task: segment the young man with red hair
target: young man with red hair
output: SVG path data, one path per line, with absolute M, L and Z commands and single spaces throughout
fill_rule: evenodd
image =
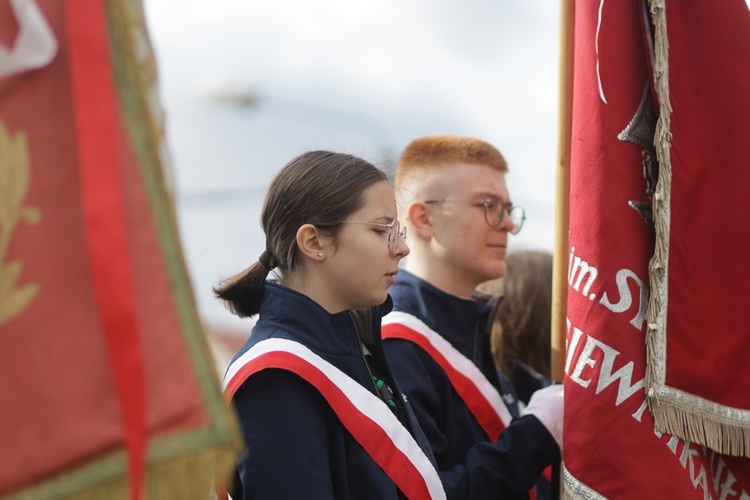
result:
M 499 150 L 483 140 L 452 135 L 423 136 L 409 144 L 400 157 L 395 182 L 401 203 L 399 217 L 409 228 L 411 254 L 390 291 L 395 308 L 383 321 L 384 348 L 395 377 L 414 409 L 435 455 L 448 498 L 525 498 L 545 469 L 561 459 L 563 400 L 562 386 L 555 386 L 537 391 L 519 418 L 513 418 L 507 408 L 490 347 L 491 313 L 499 298 L 477 295 L 477 285 L 503 275 L 509 234 L 518 233 L 526 217 L 522 208 L 513 206 L 505 181 L 507 165 Z

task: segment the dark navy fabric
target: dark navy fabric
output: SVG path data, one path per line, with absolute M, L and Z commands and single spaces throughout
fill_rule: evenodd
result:
M 399 339 L 387 339 L 383 344 L 388 361 L 401 389 L 408 398 L 431 445 L 449 499 L 470 499 L 525 498 L 545 468 L 560 461 L 560 451 L 552 436 L 535 416 L 528 416 L 513 420 L 495 443 L 490 440 L 451 385 L 443 369 L 423 350 L 414 343 Z M 446 293 L 408 272 L 400 271 L 397 283 L 390 289 L 394 310 L 406 312 L 417 317 L 451 343 L 453 347 L 472 360 L 490 382 L 504 395 L 491 352 L 488 322 L 491 306 L 472 299 L 464 299 Z
M 548 386 L 551 382 L 535 371 L 523 363 L 515 360 L 506 361 L 510 369 L 513 376 L 513 381 L 503 373 L 498 371 L 500 382 L 504 392 L 503 397 L 514 418 L 519 416 L 520 410 L 528 405 L 531 396 L 535 391 Z M 536 496 L 537 500 L 545 500 L 558 497 L 560 495 L 553 495 L 551 482 L 546 477 L 542 476 L 538 480 L 536 484 Z
M 513 360 L 508 360 L 507 362 L 513 378 L 513 384 L 520 400 L 524 405 L 528 405 L 529 400 L 534 392 L 551 384 L 551 381 L 532 369 L 527 365 L 519 361 Z
M 247 447 L 238 464 L 238 484 L 232 493 L 233 499 L 394 499 L 403 497 L 392 481 L 347 431 L 317 389 L 292 372 L 279 369 L 267 369 L 248 377 L 234 396 L 233 401 L 238 411 Z M 248 340 L 235 357 L 239 356 L 260 341 L 271 338 L 290 339 L 299 342 L 377 395 L 376 389 L 367 367 L 358 335 L 349 311 L 331 314 L 305 296 L 268 280 L 265 286 L 258 320 Z M 379 333 L 382 315 L 391 309 L 390 299 L 383 305 L 373 310 L 371 327 L 375 338 L 366 345 L 379 364 L 378 368 L 399 395 L 398 388 L 384 359 Z M 401 409 L 408 428 L 428 457 L 432 458 L 426 438 L 420 431 L 413 412 L 407 403 L 401 401 Z
M 519 398 L 516 387 L 509 377 L 497 370 L 497 374 L 499 378 L 500 388 L 500 394 L 508 409 L 512 417 L 516 418 L 520 417 Z

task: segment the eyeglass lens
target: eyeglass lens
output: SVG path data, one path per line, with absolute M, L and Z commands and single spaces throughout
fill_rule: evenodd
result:
M 395 250 L 400 229 L 400 224 L 398 220 L 394 220 L 389 229 L 388 238 L 388 249 L 391 253 Z
M 393 253 L 398 245 L 398 239 L 400 238 L 405 241 L 406 239 L 406 228 L 401 229 L 399 220 L 395 220 L 392 224 L 389 229 L 388 238 L 388 248 L 389 252 Z
M 507 211 L 513 224 L 511 231 L 514 234 L 519 232 L 524 221 L 524 215 L 522 207 L 512 207 L 508 210 L 502 202 L 498 200 L 494 208 L 491 203 L 485 202 L 484 206 L 485 210 L 485 217 L 489 225 L 493 227 L 500 225 L 506 211 Z M 491 210 L 496 207 L 500 210 Z

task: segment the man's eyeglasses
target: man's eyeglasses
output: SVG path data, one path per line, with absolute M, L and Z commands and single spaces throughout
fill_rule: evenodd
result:
M 405 242 L 407 235 L 407 227 L 400 228 L 400 223 L 396 218 L 389 224 L 384 224 L 367 222 L 353 221 L 340 221 L 343 223 L 350 223 L 368 225 L 377 226 L 387 228 L 387 246 L 389 253 L 393 253 L 398 245 L 398 237 Z
M 509 232 L 512 234 L 518 234 L 522 227 L 526 218 L 524 209 L 519 206 L 512 206 L 506 207 L 502 201 L 494 198 L 488 198 L 484 200 L 451 200 L 447 199 L 435 200 L 427 200 L 423 203 L 430 204 L 453 203 L 467 203 L 484 206 L 484 214 L 486 223 L 492 227 L 496 227 L 501 224 L 505 213 L 507 212 L 511 220 L 513 225 Z

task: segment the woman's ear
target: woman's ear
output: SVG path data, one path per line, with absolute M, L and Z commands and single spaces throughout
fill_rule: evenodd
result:
M 416 233 L 421 237 L 428 240 L 434 236 L 434 230 L 431 206 L 429 206 L 422 201 L 412 201 L 407 208 L 407 217 L 415 233 Z
M 296 236 L 297 246 L 302 254 L 315 261 L 322 261 L 325 257 L 326 252 L 334 238 L 322 234 L 318 228 L 311 224 L 303 224 L 298 230 Z

